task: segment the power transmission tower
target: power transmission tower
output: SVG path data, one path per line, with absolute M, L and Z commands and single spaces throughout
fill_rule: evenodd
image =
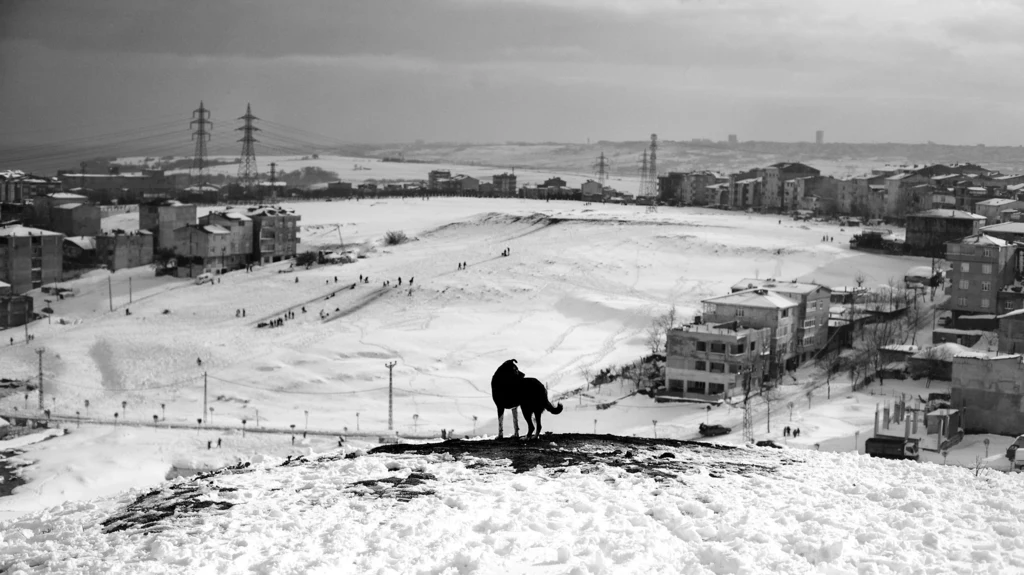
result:
M 393 430 L 393 377 L 392 379 L 393 372 L 393 368 L 396 364 L 396 361 L 392 361 L 384 365 L 389 369 L 389 394 L 388 398 L 389 402 L 388 421 L 388 429 L 389 431 Z
M 243 127 L 235 129 L 243 132 L 243 137 L 238 141 L 243 143 L 241 155 L 241 160 L 238 172 L 238 181 L 239 185 L 251 193 L 253 187 L 257 182 L 258 175 L 254 145 L 258 140 L 254 139 L 253 133 L 261 130 L 253 125 L 253 121 L 260 119 L 251 114 L 251 107 L 248 103 L 246 114 L 238 119 L 244 121 Z
M 639 195 L 646 196 L 657 196 L 657 149 L 658 147 L 656 134 L 652 134 L 650 147 L 644 153 L 643 162 L 641 168 L 641 185 Z
M 206 143 L 211 137 L 208 128 L 212 129 L 213 124 L 209 119 L 210 111 L 204 108 L 204 103 L 201 101 L 200 107 L 193 111 L 193 120 L 190 121 L 190 131 L 195 124 L 195 130 L 192 135 L 192 139 L 195 140 L 195 147 L 193 159 L 189 174 L 190 180 L 190 185 L 201 184 L 204 178 L 208 178 L 206 155 L 207 157 L 207 147 Z
M 639 169 L 640 175 L 640 186 L 638 192 L 638 196 L 642 196 L 647 195 L 647 190 L 649 187 L 648 150 L 644 149 L 641 160 L 641 164 Z
M 605 185 L 609 175 L 609 164 L 605 155 L 602 150 L 597 162 L 593 166 L 593 167 L 598 178 L 598 182 L 603 186 Z

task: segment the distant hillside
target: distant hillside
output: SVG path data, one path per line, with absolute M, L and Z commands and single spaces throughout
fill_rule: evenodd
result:
M 659 172 L 699 169 L 733 172 L 783 161 L 797 161 L 811 164 L 830 176 L 856 175 L 887 164 L 916 164 L 970 162 L 1007 173 L 1024 173 L 1024 147 L 953 146 L 934 144 L 905 144 L 893 143 L 859 144 L 829 143 L 820 146 L 812 143 L 745 142 L 732 146 L 725 143 L 701 143 L 661 141 L 658 153 Z M 460 164 L 557 170 L 580 174 L 592 174 L 597 157 L 604 152 L 615 176 L 636 176 L 640 157 L 648 141 L 629 142 L 599 142 L 591 144 L 537 143 L 476 144 L 434 143 L 399 145 L 357 145 L 344 148 L 346 154 L 380 158 L 401 156 L 410 161 L 428 161 Z

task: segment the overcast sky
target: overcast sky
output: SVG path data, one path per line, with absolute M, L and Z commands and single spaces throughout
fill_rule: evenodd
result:
M 743 140 L 809 141 L 822 128 L 828 141 L 1024 144 L 1024 33 L 1024 2 L 1013 0 L 207 0 L 0 0 L 0 125 L 8 141 L 52 141 L 147 126 L 188 116 L 202 99 L 212 111 L 216 131 L 226 138 L 249 101 L 256 116 L 352 142 L 448 141 L 530 141 L 643 140 L 653 131 L 666 140 L 706 137 L 719 140 L 734 132 Z

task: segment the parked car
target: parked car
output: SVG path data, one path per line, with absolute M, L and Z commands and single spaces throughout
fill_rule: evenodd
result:
M 889 436 L 876 436 L 866 440 L 865 445 L 865 449 L 866 453 L 874 457 L 893 459 L 903 459 L 918 460 L 920 455 L 919 438 L 908 438 Z
M 1007 459 L 1015 462 L 1016 458 L 1016 453 L 1019 447 L 1024 446 L 1024 435 L 1019 435 L 1011 445 L 1007 448 L 1006 455 Z M 1022 462 L 1020 463 L 1024 464 L 1024 457 L 1022 457 Z
M 779 449 L 783 448 L 772 440 L 762 440 L 755 443 L 756 447 L 769 447 Z
M 707 425 L 702 422 L 699 426 L 699 432 L 701 436 L 708 437 L 723 435 L 727 434 L 731 432 L 731 428 L 720 425 Z

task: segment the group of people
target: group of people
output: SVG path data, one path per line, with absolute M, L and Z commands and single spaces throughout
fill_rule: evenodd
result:
M 800 436 L 800 428 L 791 428 L 790 426 L 786 426 L 783 430 L 784 437 L 791 437 L 795 438 Z
M 502 252 L 502 254 L 500 254 L 504 257 L 508 257 L 510 255 L 510 251 L 511 251 L 510 247 L 506 247 Z
M 834 241 L 834 237 L 827 235 L 823 235 L 821 242 L 832 242 Z
M 460 271 L 465 270 L 467 266 L 467 263 L 465 262 L 461 262 L 463 263 L 459 263 L 457 269 Z

